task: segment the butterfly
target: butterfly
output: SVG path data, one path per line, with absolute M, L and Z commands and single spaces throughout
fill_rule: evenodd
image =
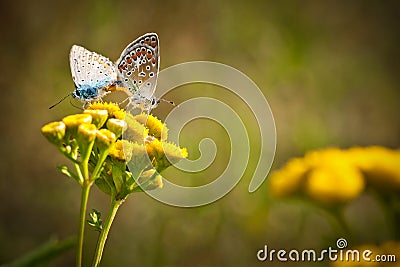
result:
M 107 94 L 112 91 L 113 86 L 117 84 L 117 72 L 114 64 L 106 57 L 95 52 L 90 51 L 81 46 L 73 45 L 70 52 L 70 65 L 72 77 L 75 85 L 75 89 L 72 94 L 73 97 L 86 103 L 100 99 Z
M 128 101 L 133 105 L 147 111 L 157 106 L 161 99 L 153 97 L 157 81 L 159 70 L 159 41 L 157 33 L 146 33 L 129 44 L 123 51 L 115 64 L 108 58 L 95 52 L 92 52 L 83 47 L 77 45 L 73 45 L 70 52 L 70 65 L 72 77 L 75 85 L 75 89 L 72 93 L 73 97 L 85 103 L 83 108 L 90 102 L 99 100 L 107 94 L 118 89 L 123 91 L 128 94 Z M 49 108 L 53 108 L 71 94 L 69 94 L 54 105 Z
M 130 104 L 143 110 L 149 110 L 157 106 L 161 99 L 152 96 L 156 87 L 159 70 L 159 64 L 160 60 L 159 51 L 159 41 L 157 33 L 146 33 L 132 42 L 125 48 L 116 62 L 116 66 L 118 74 L 118 83 L 129 96 Z
M 70 51 L 69 57 L 71 73 L 75 87 L 74 91 L 63 98 L 58 102 L 50 107 L 49 109 L 54 107 L 71 95 L 75 98 L 83 102 L 84 102 L 83 109 L 89 103 L 100 99 L 107 94 L 115 90 L 117 82 L 117 72 L 114 63 L 106 57 L 95 52 L 90 51 L 83 47 L 77 45 L 73 45 Z

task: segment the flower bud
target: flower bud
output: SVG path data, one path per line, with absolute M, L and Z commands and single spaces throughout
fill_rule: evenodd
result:
M 62 120 L 65 125 L 66 125 L 67 129 L 71 135 L 77 134 L 76 133 L 77 129 L 80 124 L 89 124 L 92 122 L 92 118 L 91 115 L 87 114 L 73 114 L 75 115 L 70 115 L 63 118 Z
M 96 138 L 97 131 L 98 131 L 95 125 L 93 124 L 82 124 L 78 126 L 77 134 L 77 138 L 76 138 L 78 145 L 80 149 L 81 156 L 82 158 L 86 158 L 90 155 L 87 154 L 90 153 L 94 142 Z
M 87 109 L 82 113 L 87 114 L 88 114 L 92 116 L 92 124 L 93 124 L 99 129 L 103 126 L 106 121 L 108 117 L 108 111 L 106 110 L 91 110 Z
M 96 136 L 96 144 L 100 150 L 101 151 L 103 151 L 109 149 L 114 142 L 116 141 L 116 137 L 114 133 L 106 129 L 101 129 L 97 131 Z
M 127 128 L 127 123 L 123 120 L 110 118 L 107 122 L 107 128 L 115 134 L 118 139 Z
M 84 142 L 89 143 L 95 140 L 97 132 L 97 129 L 95 125 L 93 124 L 83 124 L 79 125 L 77 133 L 78 135 L 77 137 L 79 143 L 79 139 L 80 140 Z
M 62 122 L 51 122 L 42 127 L 41 131 L 43 135 L 47 138 L 49 142 L 54 144 L 57 145 L 61 145 L 63 141 L 63 139 L 65 135 L 66 125 Z

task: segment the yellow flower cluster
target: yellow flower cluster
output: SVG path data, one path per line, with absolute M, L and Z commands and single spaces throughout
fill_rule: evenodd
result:
M 57 146 L 61 152 L 79 166 L 76 174 L 63 165 L 62 172 L 75 179 L 82 185 L 84 180 L 88 178 L 88 172 L 98 175 L 92 179 L 105 193 L 114 195 L 119 199 L 124 199 L 129 193 L 145 190 L 149 190 L 163 187 L 162 178 L 159 173 L 171 165 L 186 157 L 187 153 L 186 149 L 182 149 L 175 145 L 166 141 L 168 129 L 162 122 L 152 115 L 148 116 L 144 114 L 133 116 L 112 103 L 93 103 L 82 114 L 68 115 L 60 122 L 52 122 L 42 127 L 42 133 L 49 141 Z
M 318 201 L 325 203 L 340 203 L 349 201 L 355 198 L 368 186 L 381 187 L 396 190 L 400 190 L 400 151 L 387 149 L 382 147 L 357 147 L 344 150 L 336 148 L 331 148 L 309 152 L 302 158 L 295 158 L 291 160 L 282 168 L 272 173 L 269 182 L 269 187 L 270 191 L 273 196 L 283 197 L 298 194 L 304 194 Z

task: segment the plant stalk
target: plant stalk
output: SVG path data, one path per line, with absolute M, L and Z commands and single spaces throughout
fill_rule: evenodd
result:
M 112 224 L 118 210 L 118 209 L 123 202 L 123 200 L 115 200 L 115 196 L 112 196 L 112 200 L 108 216 L 104 224 L 104 226 L 100 234 L 96 249 L 95 256 L 92 267 L 98 267 L 100 263 L 102 256 L 105 244 Z
M 86 220 L 87 203 L 88 201 L 89 193 L 92 183 L 88 182 L 90 181 L 85 181 L 83 184 L 81 196 L 80 216 L 79 219 L 78 241 L 78 243 L 76 261 L 76 267 L 81 267 L 82 265 L 83 246 L 84 240 L 84 232 Z

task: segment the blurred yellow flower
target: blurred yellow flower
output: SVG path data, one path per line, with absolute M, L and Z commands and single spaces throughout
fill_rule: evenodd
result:
M 374 146 L 374 147 L 361 148 L 359 147 L 350 149 L 349 154 L 353 163 L 362 171 L 366 178 L 367 182 L 376 187 L 379 187 L 387 189 L 393 189 L 400 190 L 400 150 L 391 150 L 387 148 Z
M 310 171 L 305 187 L 306 193 L 314 199 L 326 203 L 333 203 L 350 201 L 358 196 L 364 190 L 364 181 L 362 175 L 358 169 L 344 161 L 344 162 L 335 162 L 326 162 L 320 166 L 317 166 Z
M 310 167 L 305 163 L 303 159 L 299 158 L 294 158 L 289 161 L 283 168 L 272 173 L 269 180 L 270 184 L 270 190 L 272 195 L 275 196 L 282 197 L 293 194 L 301 187 L 301 183 L 305 180 L 306 174 Z
M 269 184 L 269 189 L 272 196 L 283 197 L 295 194 L 304 194 L 318 201 L 325 203 L 341 203 L 352 200 L 361 194 L 367 186 L 390 188 L 394 190 L 400 190 L 400 151 L 387 149 L 382 147 L 371 147 L 361 148 L 357 147 L 346 150 L 342 150 L 337 148 L 330 148 L 308 152 L 303 158 L 296 158 L 291 160 L 282 168 L 273 172 L 270 177 Z

